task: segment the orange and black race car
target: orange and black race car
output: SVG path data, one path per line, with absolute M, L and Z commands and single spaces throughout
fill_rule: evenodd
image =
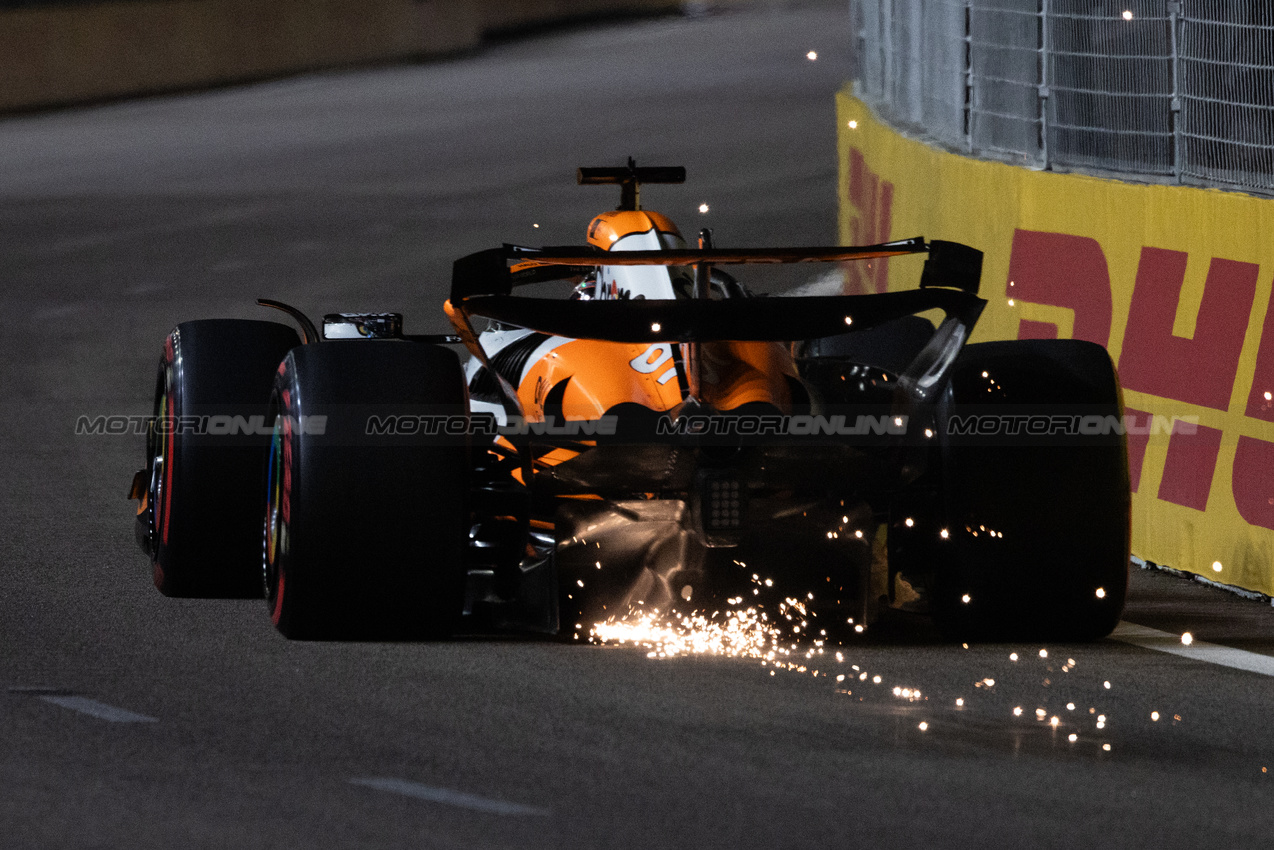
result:
M 1119 619 L 1128 579 L 1130 495 L 1120 389 L 1109 357 L 1100 346 L 1073 340 L 966 343 L 985 303 L 978 295 L 982 254 L 961 244 L 919 238 L 861 247 L 729 249 L 715 246 L 706 230 L 691 248 L 670 219 L 640 206 L 640 184 L 684 181 L 682 168 L 638 168 L 631 160 L 624 168 L 579 169 L 579 183 L 620 185 L 621 206 L 592 220 L 583 247 L 497 247 L 456 260 L 447 311 L 456 336 L 405 336 L 399 314 L 328 314 L 321 331 L 299 311 L 275 301 L 300 327 L 246 320 L 204 320 L 179 324 L 164 342 L 144 468 L 134 477 L 138 541 L 152 561 L 156 586 L 172 596 L 264 596 L 278 630 L 293 638 L 423 637 L 511 629 L 584 638 L 593 625 L 640 610 L 708 610 L 755 588 L 753 570 L 762 564 L 779 594 L 798 594 L 830 622 L 860 631 L 888 607 L 930 613 L 952 637 L 1092 639 L 1109 633 Z M 845 263 L 922 254 L 917 289 L 862 295 L 755 297 L 725 268 L 761 263 Z

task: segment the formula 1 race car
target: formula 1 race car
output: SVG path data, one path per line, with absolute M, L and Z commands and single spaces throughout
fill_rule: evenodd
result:
M 621 205 L 592 219 L 585 247 L 494 247 L 456 260 L 446 309 L 456 336 L 406 336 L 398 313 L 328 314 L 320 331 L 302 312 L 275 301 L 299 326 L 222 318 L 181 323 L 164 341 L 144 468 L 134 476 L 138 542 L 152 560 L 155 585 L 170 596 L 265 597 L 275 625 L 290 639 L 413 638 L 514 629 L 579 638 L 594 624 L 637 610 L 704 610 L 757 588 L 757 568 L 764 568 L 775 593 L 798 594 L 837 623 L 860 630 L 889 608 L 929 613 L 956 639 L 1093 639 L 1111 632 L 1120 617 L 1128 579 L 1130 495 L 1120 389 L 1110 358 L 1099 345 L 1071 340 L 965 343 L 986 302 L 978 297 L 982 254 L 961 244 L 917 238 L 863 247 L 729 249 L 716 247 L 706 229 L 690 248 L 668 217 L 640 208 L 640 184 L 683 182 L 684 168 L 623 167 L 578 170 L 579 183 L 620 185 Z M 756 296 L 722 267 L 761 263 L 852 262 L 925 254 L 918 289 L 861 295 Z M 512 291 L 531 285 L 558 297 L 524 297 Z

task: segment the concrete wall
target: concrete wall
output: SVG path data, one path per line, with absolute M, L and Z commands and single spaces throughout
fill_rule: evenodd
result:
M 475 47 L 486 32 L 560 20 L 632 12 L 674 10 L 679 0 L 346 0 L 137 0 L 5 11 L 0 13 L 0 111 L 22 110 L 259 79 L 306 70 L 448 54 Z

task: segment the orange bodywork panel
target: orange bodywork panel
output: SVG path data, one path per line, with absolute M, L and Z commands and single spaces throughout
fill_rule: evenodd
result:
M 723 342 L 698 343 L 701 375 L 702 401 L 719 410 L 726 411 L 733 410 L 745 404 L 758 402 L 773 404 L 785 413 L 790 413 L 792 401 L 790 386 L 785 377 L 797 378 L 797 370 L 789 352 L 783 344 L 774 342 Z
M 619 403 L 635 403 L 659 412 L 670 410 L 682 401 L 682 386 L 675 366 L 671 342 L 646 345 L 584 340 L 574 340 L 559 346 L 530 367 L 517 392 L 528 421 L 544 421 L 546 404 L 561 405 L 560 415 L 568 420 L 589 420 L 598 418 Z M 705 402 L 720 410 L 733 410 L 745 404 L 757 402 L 771 403 L 785 412 L 791 412 L 791 391 L 786 377 L 797 378 L 797 370 L 786 347 L 776 342 L 716 342 L 700 344 Z
M 517 391 L 528 421 L 543 421 L 546 401 L 561 402 L 561 416 L 568 420 L 591 420 L 599 418 L 610 408 L 620 403 L 635 402 L 656 411 L 667 411 L 681 402 L 681 386 L 677 378 L 671 343 L 647 345 L 608 342 L 592 340 L 573 340 L 557 347 L 531 366 Z M 551 399 L 560 383 L 569 380 L 560 399 Z

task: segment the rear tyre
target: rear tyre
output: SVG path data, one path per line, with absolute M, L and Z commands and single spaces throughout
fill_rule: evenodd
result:
M 152 558 L 154 584 L 164 595 L 180 597 L 261 597 L 262 591 L 259 563 L 260 491 L 270 436 L 266 415 L 274 373 L 287 351 L 300 343 L 295 332 L 286 326 L 270 322 L 226 319 L 180 323 L 166 338 L 156 385 L 154 423 L 148 435 L 146 479 L 149 483 L 138 519 L 138 537 Z
M 947 442 L 942 451 L 940 516 L 948 537 L 937 537 L 934 612 L 942 629 L 956 639 L 1011 640 L 1092 640 L 1109 634 L 1119 621 L 1128 582 L 1131 506 L 1126 440 L 1112 425 L 1122 416 L 1121 394 L 1113 366 L 1104 348 L 1079 340 L 995 342 L 968 346 L 954 365 L 950 394 L 940 425 Z M 970 415 L 999 416 L 996 434 L 988 424 L 969 431 Z
M 304 346 L 291 351 L 279 369 L 272 404 L 278 414 L 269 460 L 263 560 L 268 608 L 278 630 L 292 639 L 414 639 L 446 636 L 454 631 L 462 611 L 466 573 L 463 560 L 469 472 L 467 398 L 460 363 L 453 352 L 439 347 L 398 341 L 349 341 Z M 436 434 L 425 423 L 438 422 Z

